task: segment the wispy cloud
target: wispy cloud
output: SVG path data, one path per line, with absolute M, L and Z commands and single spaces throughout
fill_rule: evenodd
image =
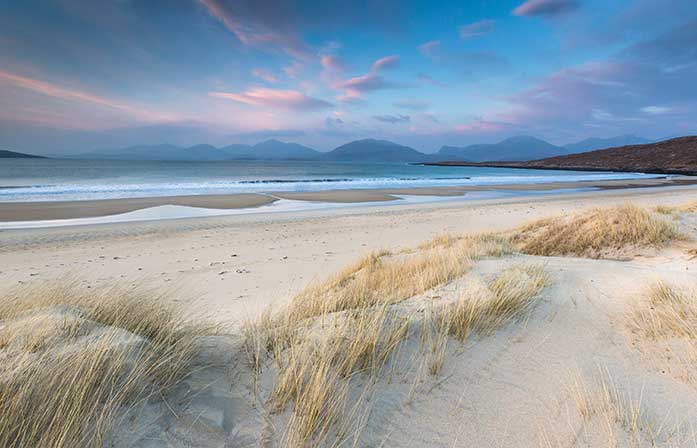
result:
M 379 73 L 382 71 L 394 68 L 398 66 L 400 58 L 395 55 L 381 58 L 373 62 L 369 73 L 351 78 L 335 82 L 332 86 L 336 89 L 345 91 L 338 99 L 343 102 L 352 102 L 360 100 L 365 93 L 371 92 L 384 89 L 403 87 L 402 85 L 386 80 Z
M 527 0 L 512 11 L 513 14 L 519 16 L 552 16 L 566 13 L 578 8 L 580 4 L 575 0 Z
M 432 40 L 422 44 L 417 47 L 419 52 L 425 56 L 429 57 L 433 57 L 437 52 L 440 48 L 441 44 L 441 40 Z
M 208 13 L 223 24 L 227 30 L 236 36 L 239 41 L 245 45 L 259 47 L 267 47 L 279 49 L 297 59 L 306 60 L 310 59 L 313 53 L 298 37 L 294 32 L 264 23 L 251 17 L 246 17 L 228 6 L 224 0 L 198 0 Z
M 326 70 L 337 72 L 341 72 L 345 70 L 346 66 L 344 62 L 339 57 L 332 55 L 324 55 L 320 57 L 320 62 L 323 68 Z
M 660 115 L 672 112 L 674 108 L 668 107 L 651 105 L 653 106 L 646 106 L 641 108 L 640 110 L 645 113 L 652 115 Z
M 294 62 L 290 64 L 283 67 L 282 68 L 283 72 L 289 77 L 292 78 L 296 78 L 300 75 L 303 70 L 303 64 L 299 63 L 298 61 L 294 61 Z
M 366 93 L 384 89 L 399 87 L 399 85 L 386 80 L 382 76 L 372 73 L 341 81 L 335 84 L 334 87 L 339 89 L 344 90 L 344 94 L 338 98 L 340 101 L 349 102 L 358 100 Z
M 294 110 L 300 110 L 304 111 L 321 109 L 330 107 L 333 105 L 326 101 L 308 96 L 301 92 L 293 90 L 282 90 L 263 88 L 255 88 L 242 93 L 214 92 L 209 93 L 210 96 L 218 98 L 226 99 L 254 106 L 273 107 Z
M 276 83 L 279 81 L 277 77 L 268 71 L 264 69 L 258 68 L 256 68 L 252 70 L 252 75 L 269 83 Z
M 493 20 L 482 20 L 466 25 L 462 26 L 459 31 L 461 38 L 466 39 L 486 34 L 494 30 L 496 22 Z
M 697 75 L 697 66 L 677 72 L 668 73 L 663 70 L 665 66 L 673 66 L 694 59 L 694 43 L 697 38 L 697 21 L 693 20 L 671 30 L 658 37 L 634 44 L 609 58 L 565 68 L 542 78 L 532 87 L 508 97 L 513 110 L 499 115 L 503 120 L 533 126 L 542 123 L 551 128 L 573 132 L 580 123 L 587 127 L 601 127 L 609 132 L 642 132 L 650 126 L 673 127 L 676 120 L 674 112 L 679 111 L 683 114 L 695 109 L 692 100 L 685 100 L 697 96 L 697 86 L 693 81 Z
M 375 72 L 390 69 L 396 68 L 399 64 L 400 60 L 400 57 L 396 55 L 390 55 L 392 56 L 387 56 L 379 59 L 374 62 L 372 66 L 371 70 Z
M 411 121 L 411 117 L 408 115 L 390 115 L 387 114 L 383 115 L 377 115 L 372 117 L 378 121 L 392 124 L 407 123 Z
M 163 121 L 175 119 L 171 115 L 152 112 L 129 104 L 124 102 L 107 98 L 84 91 L 62 87 L 49 82 L 34 79 L 4 71 L 0 71 L 0 83 L 4 83 L 45 95 L 50 97 L 90 104 L 122 112 L 132 116 L 134 118 L 151 121 Z

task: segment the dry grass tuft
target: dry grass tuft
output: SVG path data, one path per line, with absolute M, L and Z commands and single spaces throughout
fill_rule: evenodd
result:
M 678 207 L 676 207 L 677 211 L 682 212 L 689 213 L 693 213 L 697 211 L 697 201 L 693 201 L 682 205 Z
M 292 411 L 285 437 L 290 446 L 304 446 L 310 443 L 317 445 L 326 438 L 334 425 L 347 422 L 345 416 L 354 413 L 354 406 L 347 405 L 347 395 L 353 378 L 360 373 L 373 379 L 377 377 L 390 356 L 407 337 L 410 319 L 398 316 L 386 303 L 372 308 L 352 310 L 325 317 L 326 321 L 317 323 L 318 327 L 308 329 L 302 337 L 297 336 L 277 358 L 279 368 L 271 400 L 275 411 L 280 412 L 292 403 Z
M 524 227 L 512 235 L 511 243 L 522 252 L 527 254 L 545 256 L 554 256 L 571 255 L 598 258 L 610 251 L 640 246 L 661 247 L 671 241 L 685 238 L 677 229 L 675 225 L 651 212 L 630 204 L 610 208 L 596 209 L 570 217 L 546 219 L 534 222 Z
M 327 442 L 338 446 L 358 432 L 353 423 L 361 405 L 360 399 L 380 377 L 388 363 L 423 360 L 424 372 L 434 376 L 440 373 L 445 363 L 449 337 L 455 336 L 464 341 L 472 331 L 486 335 L 513 319 L 521 317 L 532 307 L 539 292 L 549 281 L 543 267 L 535 265 L 517 265 L 505 270 L 485 285 L 455 303 L 440 305 L 432 303 L 425 313 L 402 302 L 462 276 L 482 257 L 502 255 L 511 252 L 507 237 L 495 233 L 475 236 L 441 235 L 415 249 L 396 252 L 383 251 L 369 254 L 322 283 L 312 285 L 294 297 L 288 307 L 275 315 L 264 313 L 261 318 L 244 324 L 245 348 L 250 366 L 255 373 L 255 384 L 262 369 L 270 369 L 273 387 L 267 398 L 270 412 L 284 415 L 289 410 L 283 441 L 288 446 L 317 446 Z M 414 373 L 414 366 L 401 364 L 399 368 Z M 402 345 L 413 337 L 419 339 L 412 344 Z M 421 330 L 410 331 L 415 326 Z
M 644 360 L 662 372 L 670 375 L 679 381 L 694 385 L 697 381 L 697 291 L 690 289 L 676 287 L 659 281 L 648 288 L 643 299 L 636 304 L 633 310 L 626 317 L 626 322 L 632 334 L 632 346 L 642 354 Z
M 244 324 L 245 347 L 251 367 L 258 375 L 266 365 L 266 360 L 274 360 L 268 367 L 275 369 L 273 388 L 268 400 L 272 412 L 279 413 L 291 408 L 283 442 L 292 446 L 320 445 L 331 436 L 333 443 L 345 437 L 360 403 L 355 401 L 357 383 L 364 392 L 368 384 L 377 380 L 385 366 L 410 335 L 410 327 L 416 323 L 442 331 L 433 341 L 440 345 L 434 349 L 440 353 L 429 368 L 432 374 L 437 374 L 443 365 L 449 327 L 435 321 L 430 324 L 398 303 L 462 276 L 469 270 L 477 258 L 500 255 L 508 251 L 505 238 L 493 234 L 473 237 L 440 237 L 420 246 L 420 250 L 395 253 L 384 251 L 371 254 L 346 268 L 325 282 L 311 286 L 293 298 L 289 306 L 274 317 L 265 313 L 261 319 Z M 434 313 L 433 317 L 441 321 L 450 320 L 446 313 Z M 496 289 L 502 296 L 506 285 L 502 284 Z
M 126 411 L 154 394 L 161 394 L 180 381 L 189 371 L 196 353 L 196 339 L 205 330 L 186 324 L 169 302 L 158 296 L 153 297 L 144 292 L 111 289 L 83 294 L 69 285 L 61 288 L 39 287 L 18 289 L 3 297 L 0 305 L 0 446 L 12 447 L 49 446 L 54 447 L 101 446 Z
M 489 334 L 502 326 L 507 322 L 525 315 L 533 307 L 540 292 L 549 282 L 549 276 L 541 265 L 522 264 L 513 266 L 503 271 L 488 285 L 473 284 L 457 302 L 444 308 L 441 312 L 448 317 L 448 333 L 463 341 L 474 332 Z
M 669 435 L 663 427 L 652 420 L 649 415 L 641 393 L 634 396 L 627 387 L 620 387 L 606 369 L 601 369 L 592 383 L 585 382 L 580 376 L 576 376 L 569 388 L 569 392 L 578 413 L 582 420 L 582 426 L 573 439 L 580 445 L 617 447 L 622 446 L 680 446 L 670 443 L 665 443 L 667 438 L 677 431 L 673 430 Z
M 397 303 L 460 277 L 470 269 L 474 260 L 486 256 L 500 256 L 508 251 L 504 238 L 493 235 L 484 235 L 476 237 L 438 238 L 422 246 L 422 250 L 418 252 L 393 254 L 388 252 L 370 254 L 342 271 L 327 281 L 311 286 L 294 298 L 289 312 L 292 320 L 297 321 L 310 317 L 338 311 L 370 307 L 381 303 Z
M 658 282 L 650 287 L 646 295 L 646 300 L 643 306 L 639 306 L 629 317 L 629 325 L 634 332 L 652 340 L 674 337 L 688 338 L 697 341 L 697 297 L 695 293 L 679 289 L 662 282 Z
M 660 205 L 653 208 L 654 211 L 660 214 L 673 216 L 680 211 L 678 207 L 670 206 Z

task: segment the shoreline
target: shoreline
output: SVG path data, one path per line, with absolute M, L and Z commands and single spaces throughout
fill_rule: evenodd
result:
M 180 206 L 219 210 L 253 209 L 272 204 L 280 200 L 288 200 L 312 203 L 345 204 L 378 203 L 383 202 L 387 204 L 400 202 L 400 196 L 466 197 L 468 193 L 483 192 L 500 192 L 519 193 L 521 196 L 536 192 L 548 192 L 578 189 L 617 190 L 639 188 L 658 188 L 663 187 L 697 185 L 697 178 L 668 176 L 645 179 L 598 180 L 563 182 L 531 183 L 411 188 L 332 190 L 297 192 L 245 193 L 214 195 L 200 195 L 70 201 L 4 202 L 0 203 L 0 223 L 94 218 L 118 215 L 161 206 Z
M 46 228 L 31 228 L 0 231 L 0 279 L 6 286 L 72 278 L 79 272 L 84 286 L 106 285 L 116 280 L 162 288 L 184 289 L 201 300 L 200 307 L 217 310 L 221 321 L 241 322 L 245 316 L 257 315 L 273 302 L 281 304 L 306 284 L 331 274 L 373 250 L 404 248 L 445 233 L 476 233 L 506 230 L 534 220 L 576 212 L 585 209 L 632 203 L 646 207 L 680 205 L 697 200 L 697 188 L 693 186 L 674 186 L 665 188 L 615 189 L 569 193 L 553 193 L 543 196 L 513 196 L 472 201 L 449 201 L 418 203 L 403 203 L 296 211 L 288 213 L 255 213 L 225 216 Z
M 666 175 L 697 176 L 697 170 L 651 168 L 647 169 L 625 168 L 617 166 L 609 168 L 607 167 L 597 167 L 581 165 L 569 165 L 571 166 L 548 164 L 550 165 L 539 164 L 527 161 L 519 162 L 477 162 L 455 161 L 441 161 L 437 162 L 424 162 L 414 163 L 415 165 L 426 166 L 455 167 L 473 167 L 496 168 L 504 168 L 524 170 L 574 171 L 583 172 L 604 172 L 633 173 Z

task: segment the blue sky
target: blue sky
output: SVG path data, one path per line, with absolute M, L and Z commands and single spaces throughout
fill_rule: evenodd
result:
M 495 141 L 512 135 L 529 134 L 560 144 L 591 137 L 605 137 L 633 133 L 650 139 L 697 133 L 697 10 L 693 0 L 620 0 L 402 1 L 394 0 L 326 1 L 246 0 L 11 0 L 0 3 L 0 144 L 2 148 L 60 154 L 149 143 L 197 144 L 251 143 L 269 138 L 300 142 L 324 151 L 358 137 L 385 138 L 431 152 L 443 146 Z

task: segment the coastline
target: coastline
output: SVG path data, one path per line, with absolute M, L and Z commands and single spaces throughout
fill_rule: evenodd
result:
M 439 162 L 422 162 L 414 164 L 424 166 L 459 167 L 504 168 L 526 170 L 570 171 L 587 172 L 606 172 L 610 171 L 620 173 L 634 173 L 668 175 L 697 176 L 697 170 L 687 169 L 667 169 L 656 167 L 641 169 L 634 167 L 627 168 L 620 166 L 605 167 L 605 166 L 570 165 L 546 164 L 526 161 L 520 162 L 477 162 L 455 161 L 441 161 Z
M 473 201 L 447 201 L 415 204 L 405 203 L 310 210 L 279 214 L 265 213 L 184 219 L 0 231 L 0 281 L 7 286 L 79 277 L 85 287 L 107 285 L 119 280 L 161 288 L 175 288 L 190 292 L 202 309 L 216 310 L 216 321 L 239 323 L 249 316 L 259 315 L 267 306 L 282 304 L 301 288 L 338 270 L 373 250 L 406 248 L 444 233 L 474 233 L 506 230 L 534 220 L 592 208 L 633 203 L 646 207 L 677 205 L 697 201 L 697 188 L 692 186 L 673 186 L 658 188 L 617 189 L 531 196 L 519 196 Z
M 535 192 L 552 192 L 556 190 L 584 189 L 611 190 L 697 185 L 697 178 L 678 176 L 641 179 L 532 183 L 412 188 L 333 190 L 298 192 L 246 193 L 211 195 L 200 195 L 70 201 L 40 202 L 0 202 L 0 222 L 56 220 L 101 217 L 122 214 L 150 208 L 169 205 L 224 210 L 249 209 L 272 204 L 279 200 L 290 200 L 314 203 L 354 204 L 383 202 L 388 203 L 398 201 L 401 196 L 466 197 L 468 193 L 481 192 L 504 192 L 525 194 Z

